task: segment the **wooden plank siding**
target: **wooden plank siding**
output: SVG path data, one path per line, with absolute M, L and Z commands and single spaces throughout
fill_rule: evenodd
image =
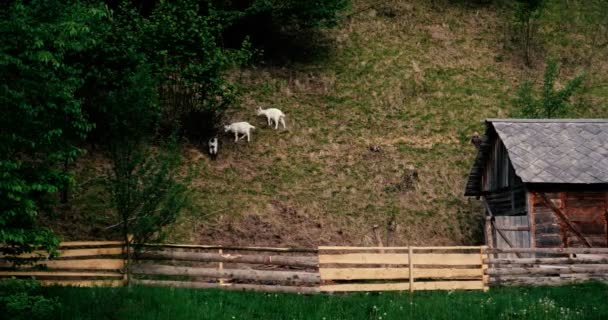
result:
M 525 248 L 530 247 L 530 241 L 529 220 L 527 216 L 496 216 L 494 222 L 495 228 L 499 229 L 502 232 L 496 232 L 495 238 L 496 240 L 495 244 L 496 248 L 507 248 L 511 247 L 520 248 Z M 517 256 L 512 253 L 507 254 L 502 254 L 498 257 L 505 258 L 513 258 Z
M 554 192 L 544 194 L 551 204 L 564 214 L 567 221 L 563 221 L 555 211 L 544 203 L 542 198 L 538 196 L 531 196 L 531 213 L 534 223 L 533 227 L 535 246 L 540 248 L 585 247 L 586 245 L 572 229 L 579 233 L 592 247 L 608 247 L 608 223 L 607 219 L 608 205 L 608 193 L 604 192 Z

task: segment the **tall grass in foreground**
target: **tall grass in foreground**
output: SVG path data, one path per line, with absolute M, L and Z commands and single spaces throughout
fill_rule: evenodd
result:
M 46 294 L 58 297 L 63 306 L 56 319 L 272 319 L 474 319 L 608 319 L 608 286 L 600 282 L 559 287 L 530 287 L 493 289 L 486 293 L 478 291 L 466 291 L 448 292 L 443 291 L 406 293 L 367 293 L 324 295 L 266 294 L 262 293 L 144 287 L 122 288 L 66 288 L 54 287 L 46 289 Z

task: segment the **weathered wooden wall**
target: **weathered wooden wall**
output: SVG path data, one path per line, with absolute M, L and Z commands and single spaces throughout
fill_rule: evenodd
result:
M 582 235 L 592 247 L 608 247 L 608 226 L 607 222 L 608 208 L 608 192 L 566 192 L 544 193 L 533 192 L 529 194 L 531 220 L 534 222 L 532 227 L 535 246 L 541 248 L 576 247 L 582 247 L 587 246 L 576 233 Z M 546 197 L 555 208 L 545 202 L 542 195 Z M 561 218 L 557 210 L 562 212 L 566 219 Z
M 527 248 L 531 247 L 530 239 L 529 222 L 528 216 L 496 216 L 494 222 L 494 227 L 499 230 L 494 230 L 495 248 Z M 506 254 L 501 254 L 500 258 L 515 258 L 517 254 L 511 253 Z

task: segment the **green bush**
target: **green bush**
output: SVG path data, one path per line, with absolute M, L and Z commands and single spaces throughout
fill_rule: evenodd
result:
M 47 319 L 57 311 L 61 306 L 57 298 L 47 298 L 40 294 L 40 286 L 38 282 L 31 280 L 21 280 L 12 279 L 0 281 L 0 314 L 5 319 L 11 319 L 15 320 L 24 319 L 30 320 L 41 319 Z

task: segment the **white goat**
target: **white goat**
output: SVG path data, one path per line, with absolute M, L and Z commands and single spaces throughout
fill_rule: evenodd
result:
M 244 138 L 246 136 L 249 143 L 250 139 L 251 130 L 256 128 L 255 127 L 247 122 L 237 122 L 229 125 L 224 126 L 225 132 L 234 132 L 235 136 L 235 142 L 238 142 L 239 138 L 239 134 L 242 134 Z
M 259 116 L 263 115 L 267 118 L 268 124 L 270 127 L 274 121 L 275 127 L 275 129 L 278 129 L 279 123 L 280 122 L 285 130 L 286 126 L 285 121 L 285 114 L 280 110 L 276 108 L 274 108 L 262 109 L 260 106 L 257 110 L 257 115 Z

